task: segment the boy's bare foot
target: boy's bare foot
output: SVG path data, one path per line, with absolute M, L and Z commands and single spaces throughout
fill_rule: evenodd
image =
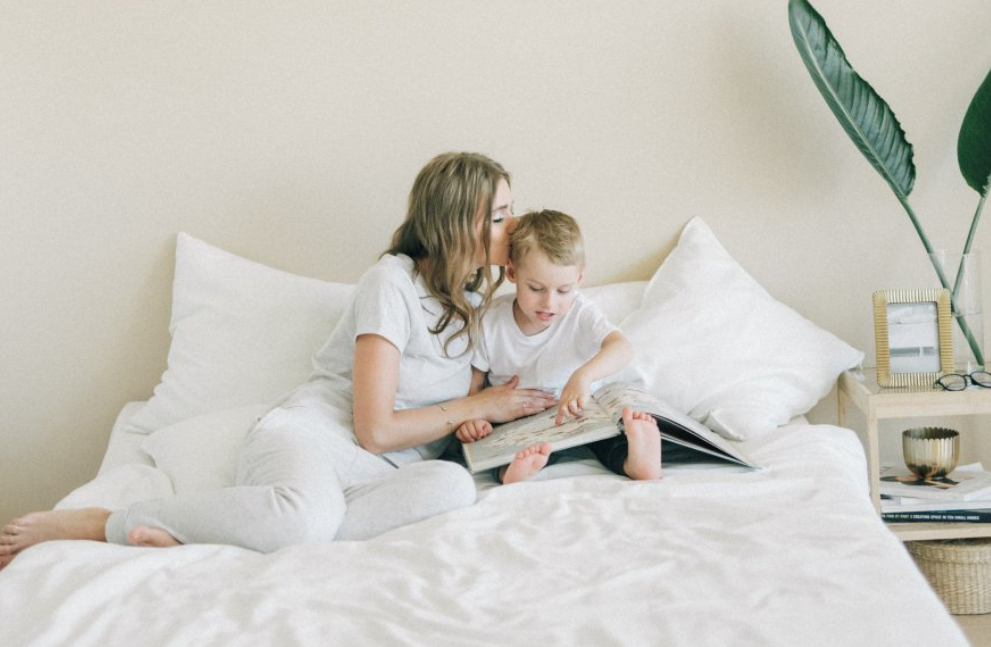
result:
M 5 567 L 24 549 L 46 541 L 70 539 L 100 541 L 106 541 L 104 525 L 112 512 L 101 508 L 78 509 L 35 512 L 13 520 L 3 528 L 0 534 L 0 569 Z
M 508 484 L 528 480 L 541 470 L 547 464 L 551 451 L 551 443 L 545 442 L 528 447 L 518 452 L 502 475 L 502 484 Z
M 635 480 L 655 480 L 661 478 L 662 474 L 661 463 L 661 440 L 656 420 L 648 414 L 641 412 L 634 412 L 625 407 L 622 412 L 628 444 L 628 454 L 623 466 L 628 477 Z
M 128 535 L 128 542 L 133 545 L 144 547 L 157 547 L 161 548 L 178 546 L 182 544 L 167 532 L 160 529 L 143 526 L 137 526 L 130 531 Z

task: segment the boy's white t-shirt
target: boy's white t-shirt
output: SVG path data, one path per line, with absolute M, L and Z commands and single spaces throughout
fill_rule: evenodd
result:
M 472 364 L 479 370 L 488 372 L 490 384 L 499 385 L 507 382 L 515 375 L 520 376 L 519 388 L 535 388 L 559 394 L 573 372 L 598 352 L 605 337 L 617 330 L 596 305 L 579 293 L 568 312 L 542 332 L 530 336 L 524 335 L 514 319 L 513 310 L 515 295 L 505 295 L 494 300 L 484 314 L 482 321 L 482 333 L 473 355 Z
M 400 351 L 399 382 L 395 400 L 396 410 L 422 407 L 467 396 L 471 381 L 471 352 L 467 352 L 467 340 L 463 336 L 451 342 L 446 352 L 442 344 L 461 328 L 455 322 L 439 335 L 431 334 L 443 312 L 441 305 L 429 292 L 412 259 L 404 255 L 385 255 L 362 276 L 341 319 L 325 344 L 313 357 L 313 371 L 311 379 L 287 398 L 280 406 L 298 406 L 314 398 L 350 414 L 353 406 L 353 364 L 356 338 L 363 334 L 376 334 L 386 339 Z M 450 437 L 410 449 L 384 454 L 393 463 L 400 464 L 440 456 Z M 353 429 L 340 429 L 335 431 L 353 438 Z

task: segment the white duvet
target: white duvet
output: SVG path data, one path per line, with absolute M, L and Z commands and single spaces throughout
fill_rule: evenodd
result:
M 759 472 L 731 466 L 676 466 L 658 483 L 631 482 L 608 474 L 577 476 L 499 487 L 483 487 L 478 504 L 367 541 L 300 545 L 267 556 L 232 547 L 195 545 L 171 549 L 145 549 L 86 542 L 50 542 L 26 551 L 0 574 L 0 645 L 605 645 L 967 645 L 965 638 L 913 564 L 900 542 L 883 527 L 867 500 L 863 453 L 853 432 L 835 427 L 797 424 L 740 445 L 751 458 L 767 467 Z M 153 492 L 164 483 L 157 469 L 138 467 L 109 471 L 75 495 L 75 504 Z

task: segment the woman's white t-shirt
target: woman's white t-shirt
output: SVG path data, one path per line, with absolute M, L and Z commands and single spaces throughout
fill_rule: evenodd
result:
M 353 364 L 356 338 L 364 333 L 382 336 L 400 351 L 399 381 L 395 402 L 396 410 L 422 407 L 467 396 L 471 380 L 471 353 L 467 351 L 467 339 L 463 336 L 453 340 L 445 351 L 444 343 L 461 328 L 453 322 L 440 335 L 431 333 L 443 312 L 441 305 L 429 292 L 412 259 L 404 255 L 386 255 L 367 271 L 358 282 L 351 301 L 329 339 L 313 358 L 313 372 L 310 381 L 295 392 L 283 406 L 298 405 L 313 397 L 344 411 L 351 413 L 353 401 Z M 438 457 L 450 439 L 445 438 L 407 450 L 383 454 L 392 462 L 399 464 Z M 353 429 L 347 431 L 353 439 Z

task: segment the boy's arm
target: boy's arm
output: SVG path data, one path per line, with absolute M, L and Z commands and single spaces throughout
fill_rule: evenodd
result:
M 468 396 L 475 395 L 481 391 L 485 387 L 485 383 L 488 375 L 486 371 L 482 371 L 473 366 L 472 367 L 472 376 Z
M 576 370 L 570 377 L 561 394 L 555 424 L 560 425 L 566 418 L 580 416 L 590 397 L 590 388 L 593 383 L 623 369 L 633 359 L 633 346 L 619 330 L 610 333 L 605 337 L 596 355 Z

